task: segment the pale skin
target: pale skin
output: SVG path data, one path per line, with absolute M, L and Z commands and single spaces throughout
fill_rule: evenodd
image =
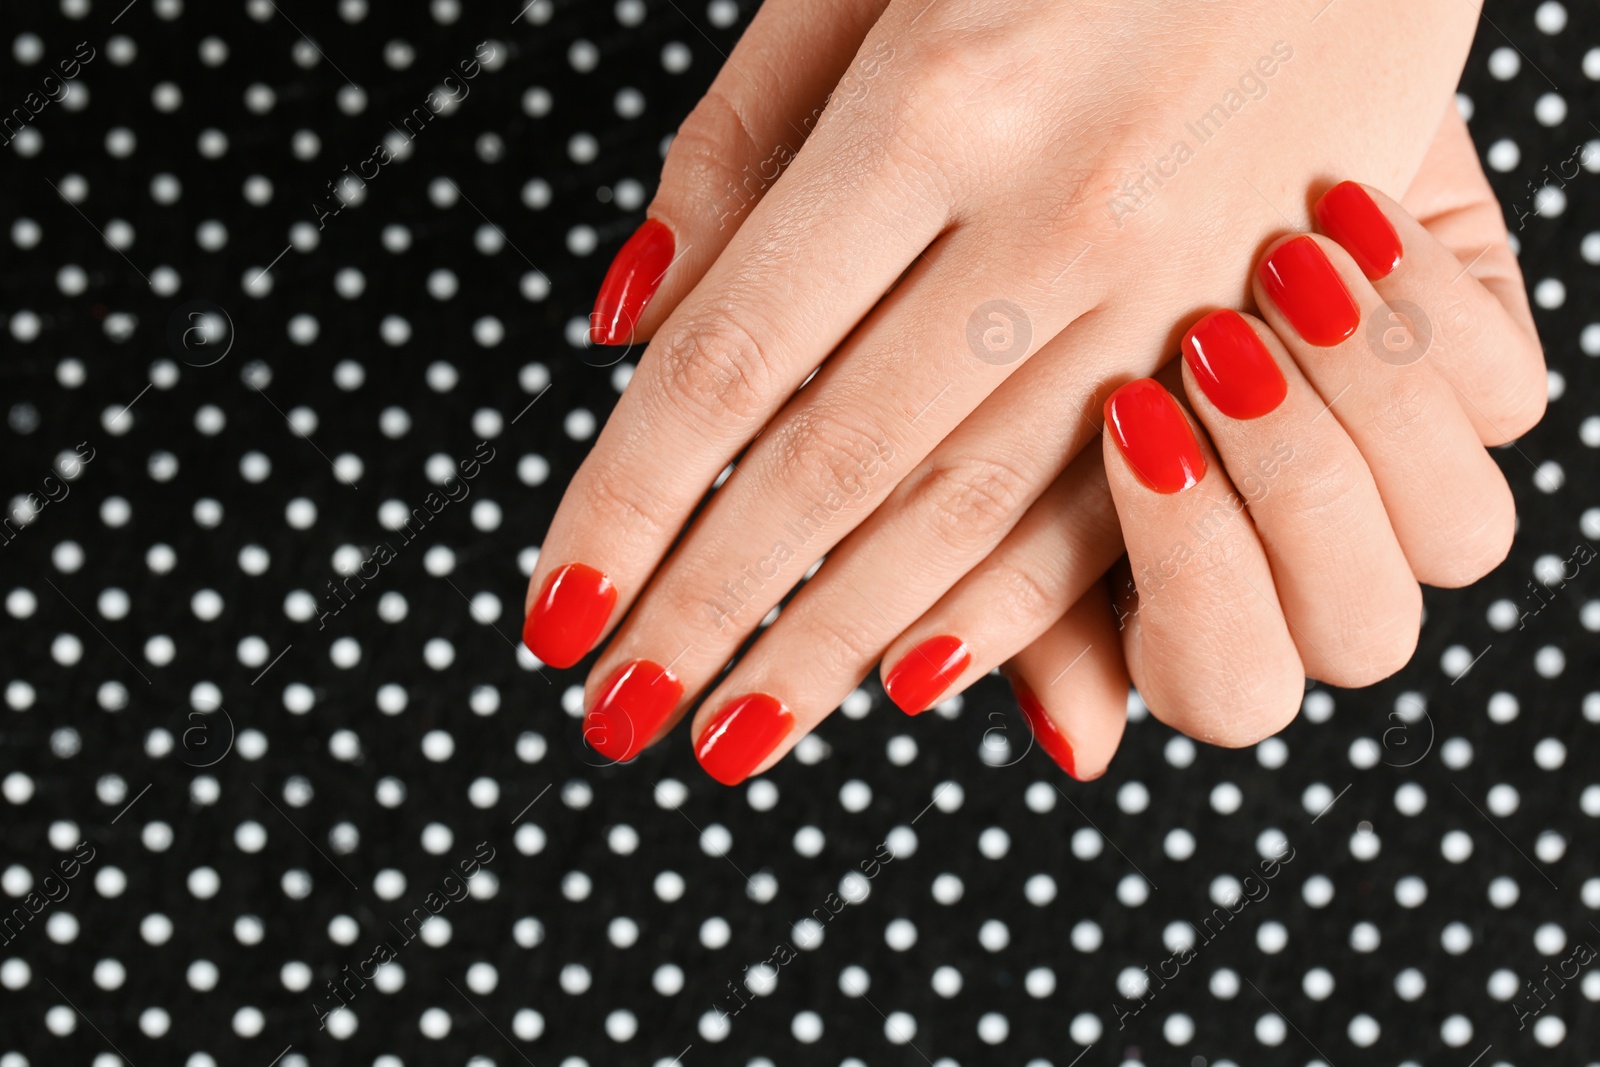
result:
M 1112 0 L 1014 4 L 769 0 L 676 140 L 650 213 L 674 231 L 679 252 L 634 331 L 652 339 L 629 387 L 563 500 L 532 576 L 529 601 L 556 567 L 580 561 L 608 574 L 619 594 L 586 695 L 621 664 L 640 657 L 670 666 L 685 688 L 674 719 L 704 697 L 695 736 L 732 696 L 755 690 L 776 695 L 796 718 L 766 767 L 833 709 L 879 659 L 888 665 L 949 618 L 974 651 L 951 694 L 1010 659 L 1078 748 L 1083 777 L 1102 771 L 1118 735 L 1128 668 L 1156 714 L 1202 740 L 1243 745 L 1277 730 L 1294 712 L 1305 671 L 1349 684 L 1395 670 L 1414 643 L 1416 580 L 1461 585 L 1504 556 L 1510 499 L 1479 444 L 1513 439 L 1543 411 L 1544 373 L 1508 248 L 1481 256 L 1466 273 L 1481 337 L 1514 326 L 1524 338 L 1489 365 L 1469 354 L 1430 361 L 1423 400 L 1450 431 L 1427 454 L 1471 474 L 1451 495 L 1396 508 L 1404 468 L 1378 439 L 1345 440 L 1372 479 L 1347 521 L 1369 530 L 1393 597 L 1347 610 L 1382 624 L 1368 647 L 1343 629 L 1298 640 L 1307 605 L 1327 595 L 1311 565 L 1252 511 L 1237 551 L 1253 557 L 1256 606 L 1200 567 L 1186 569 L 1196 588 L 1152 598 L 1120 634 L 1098 578 L 1120 553 L 1119 513 L 1133 560 L 1166 547 L 1160 525 L 1176 519 L 1133 494 L 1114 455 L 1089 453 L 1106 393 L 1168 361 L 1185 326 L 1209 308 L 1246 305 L 1250 265 L 1284 232 L 1309 229 L 1309 201 L 1338 178 L 1399 190 L 1442 243 L 1408 251 L 1407 265 L 1457 254 L 1485 232 L 1440 209 L 1457 192 L 1446 178 L 1413 182 L 1430 142 L 1435 160 L 1461 163 L 1461 133 L 1437 123 L 1472 36 L 1475 12 L 1459 0 L 1164 5 Z M 976 359 L 965 338 L 976 305 L 993 298 L 1023 309 L 1032 341 L 1009 363 Z M 1212 647 L 1236 647 L 1241 626 L 1261 653 L 1233 676 L 1164 654 L 1162 633 L 1202 633 Z M 804 146 L 776 182 L 730 202 L 726 189 L 804 133 Z M 771 608 L 826 554 L 828 561 L 725 677 L 722 668 Z M 1199 408 L 1202 423 L 1220 437 L 1201 493 L 1226 492 L 1231 441 Z M 732 613 L 706 607 L 747 566 L 760 569 Z M 1296 420 L 1325 385 L 1311 366 L 1292 380 Z M 824 524 L 797 546 L 788 528 L 832 493 Z M 1471 493 L 1504 522 L 1449 526 Z M 1186 129 L 1222 101 L 1230 116 L 1204 141 Z M 738 466 L 685 532 L 706 490 L 736 456 Z M 1277 349 L 1287 375 L 1300 357 Z M 1292 567 L 1298 584 L 1271 580 Z
M 1409 301 L 1429 313 L 1432 342 L 1419 359 L 1402 349 L 1388 361 L 1373 356 L 1361 334 L 1337 349 L 1306 346 L 1256 286 L 1265 321 L 1254 321 L 1289 382 L 1289 398 L 1273 415 L 1247 422 L 1219 415 L 1184 365 L 1181 387 L 1213 445 L 1207 477 L 1191 491 L 1164 497 L 1141 486 L 1113 447 L 1102 454 L 1134 575 L 1186 543 L 1199 565 L 1180 567 L 1153 597 L 1130 590 L 1128 570 L 1090 588 L 1078 604 L 1011 660 L 1006 670 L 1033 691 L 1074 746 L 1082 779 L 1103 774 L 1122 736 L 1129 675 L 1158 716 L 1187 724 L 1196 738 L 1229 742 L 1235 729 L 1248 740 L 1284 724 L 1297 711 L 1305 675 L 1355 687 L 1377 680 L 1403 667 L 1414 649 L 1420 624 L 1420 583 L 1458 587 L 1479 579 L 1502 560 L 1511 542 L 1516 517 L 1505 478 L 1481 446 L 1502 444 L 1516 398 L 1493 398 L 1493 380 L 1508 365 L 1542 359 L 1521 276 L 1500 211 L 1460 117 L 1449 113 L 1415 182 L 1399 205 L 1375 193 L 1403 240 L 1407 256 L 1395 273 L 1373 284 L 1330 242 L 1330 254 L 1359 303 Z M 963 615 L 980 615 L 985 569 L 1031 566 L 1062 551 L 1059 532 L 1020 530 L 907 635 L 911 641 Z M 1279 722 L 1229 721 L 1239 684 L 1278 689 Z M 1198 544 L 1194 519 L 1232 492 L 1251 501 L 1247 511 Z M 1096 482 L 1064 507 L 1106 507 L 1106 491 Z M 1286 444 L 1293 456 L 1268 476 L 1260 460 L 1280 457 Z

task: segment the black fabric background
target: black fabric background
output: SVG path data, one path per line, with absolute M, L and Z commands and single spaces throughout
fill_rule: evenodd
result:
M 498 1064 L 810 1063 L 1111 1064 L 1588 1063 L 1599 985 L 1573 981 L 1545 1009 L 1567 1032 L 1546 1049 L 1488 989 L 1497 968 L 1531 979 L 1583 942 L 1597 946 L 1595 820 L 1582 809 L 1599 758 L 1596 642 L 1581 613 L 1598 587 L 1588 567 L 1519 632 L 1490 625 L 1491 603 L 1525 598 L 1536 558 L 1571 556 L 1596 495 L 1596 451 L 1580 439 L 1600 383 L 1580 345 L 1600 277 L 1580 248 L 1600 218 L 1589 172 L 1570 182 L 1563 215 L 1530 219 L 1519 234 L 1529 284 L 1558 278 L 1566 300 L 1537 319 L 1564 392 L 1532 435 L 1498 455 L 1518 499 L 1522 532 L 1509 562 L 1474 589 L 1428 593 L 1429 619 L 1413 664 L 1370 691 L 1333 693 L 1333 716 L 1285 730 L 1288 761 L 1269 769 L 1254 752 L 1200 749 L 1188 767 L 1167 762 L 1168 729 L 1136 721 L 1106 779 L 1085 787 L 1063 779 L 1039 752 L 1001 769 L 982 761 L 986 730 L 1027 737 L 1002 681 L 991 677 L 951 716 L 904 720 L 869 681 L 870 711 L 823 725 L 825 759 L 775 768 L 779 803 L 765 812 L 700 773 L 681 732 L 627 768 L 596 768 L 561 697 L 582 675 L 519 667 L 520 552 L 537 541 L 586 446 L 563 429 L 575 408 L 603 417 L 616 397 L 611 371 L 587 366 L 565 337 L 586 314 L 608 257 L 643 216 L 610 200 L 624 178 L 652 189 L 662 142 L 702 92 L 754 8 L 718 27 L 703 6 L 648 0 L 642 24 L 624 27 L 609 3 L 556 2 L 538 26 L 511 4 L 470 3 L 447 25 L 422 4 L 378 5 L 352 24 L 330 3 L 189 3 L 170 21 L 153 0 L 6 4 L 5 32 L 42 38 L 39 63 L 0 62 L 0 104 L 15 106 L 83 39 L 100 51 L 82 75 L 88 106 L 45 108 L 38 154 L 0 153 L 5 222 L 36 220 L 38 245 L 3 248 L 5 496 L 39 491 L 59 453 L 86 441 L 96 452 L 70 489 L 0 550 L 4 591 L 31 590 L 36 609 L 0 615 L 7 707 L 0 710 L 0 777 L 9 775 L 0 849 L 8 894 L 71 854 L 71 823 L 96 853 L 69 893 L 2 947 L 0 1042 L 0 1064 L 177 1064 L 202 1051 L 224 1064 Z M 1514 224 L 1534 182 L 1595 137 L 1596 84 L 1582 72 L 1600 17 L 1577 3 L 1560 34 L 1536 29 L 1533 3 L 1491 1 L 1464 80 L 1479 146 L 1514 140 L 1521 162 L 1492 176 Z M 377 520 L 382 501 L 423 499 L 430 455 L 471 456 L 481 407 L 506 420 L 466 504 L 451 505 L 324 629 L 285 614 L 290 591 L 325 592 L 338 547 L 399 543 Z M 403 947 L 404 987 L 353 996 L 354 1034 L 320 1033 L 313 1002 L 323 982 L 359 961 L 481 841 L 494 847 L 495 895 L 449 905 L 449 943 Z M 368 186 L 366 202 L 329 219 L 317 248 L 278 259 L 267 296 L 245 292 L 332 181 L 488 38 L 506 59 Z M 1119 1032 L 1117 974 L 1165 958 L 1165 925 L 1209 914 L 1212 879 L 1249 873 L 1263 830 L 1283 832 L 1297 851 L 1272 886 Z M 729 992 L 898 827 L 913 824 L 918 848 L 881 867 L 864 902 L 846 907 L 715 1040 L 701 1034 L 702 1015 L 735 1003 Z M 235 335 L 220 363 L 179 342 L 194 300 L 225 308 Z M 227 714 L 189 719 L 194 685 L 216 684 Z M 1073 856 L 1073 832 L 1092 823 L 1110 842 L 1093 860 Z M 1137 908 L 1118 902 L 1117 886 L 1137 868 L 1155 887 Z M 1509 44 L 1526 58 L 1510 81 L 1489 74 L 1489 55 Z M 505 609 L 492 627 L 473 620 L 466 599 L 488 590 Z M 1535 101 L 1555 91 L 1570 110 L 1553 128 L 1534 121 Z M 1261 1045 L 1256 1020 L 1279 1011 L 1290 1024 L 1282 1045 Z M 1086 1053 L 1069 1029 L 1081 1012 L 1099 1016 L 1104 1030 Z M 460 292 L 442 303 L 424 285 L 438 266 L 459 275 Z M 1231 1000 L 1212 995 L 1209 976 L 1226 966 L 1248 980 Z M 365 110 L 347 116 L 334 103 L 346 76 L 366 90 Z M 95 606 L 107 586 L 127 591 L 132 611 L 109 620 Z M 645 94 L 644 114 L 623 120 L 611 103 L 623 85 Z M 1521 794 L 1514 813 L 1489 815 L 1488 790 L 1506 783 Z M 1311 1000 L 1301 978 L 1321 966 L 1336 980 L 1331 999 Z M 936 903 L 929 887 L 946 871 L 965 883 L 959 903 Z M 183 182 L 176 204 L 152 200 L 150 178 L 166 171 Z M 378 339 L 385 315 L 409 319 L 411 339 L 397 348 Z M 135 228 L 125 259 L 100 239 L 114 218 Z M 1331 904 L 1310 907 L 1301 886 L 1316 873 L 1336 886 Z M 1422 1000 L 1403 1001 L 1393 982 L 1408 967 L 1427 978 Z M 227 225 L 226 247 L 203 251 L 195 227 L 208 218 Z M 1381 1026 L 1376 1045 L 1356 1047 L 1347 1028 L 1363 1012 Z M 901 917 L 917 925 L 914 947 L 890 949 L 884 928 Z M 451 759 L 428 760 L 421 739 L 436 728 L 454 737 Z M 1043 872 L 1058 886 L 1047 906 L 1028 903 L 1023 883 Z M 651 975 L 667 962 L 683 968 L 683 991 L 662 996 Z M 411 430 L 396 440 L 378 432 L 380 411 L 407 410 Z M 1521 887 L 1513 907 L 1491 906 L 1486 887 L 1501 875 Z M 335 478 L 329 460 L 350 452 L 364 463 L 354 488 Z M 1041 1000 L 1023 989 L 1031 968 L 1053 968 L 1056 990 Z M 1104 930 L 1094 952 L 1071 947 L 1071 929 L 1087 918 Z M 170 79 L 184 94 L 174 113 L 152 107 L 151 87 Z M 244 108 L 244 88 L 260 81 L 277 95 L 264 116 Z M 961 993 L 941 998 L 929 982 L 942 964 L 962 972 Z M 409 704 L 391 717 L 375 704 L 381 684 L 404 686 Z M 1196 837 L 1193 857 L 1169 859 L 1162 842 L 1177 827 Z M 497 529 L 475 529 L 470 504 L 487 499 L 504 509 Z M 353 265 L 366 275 L 359 299 L 337 295 L 335 273 Z M 1397 811 L 1395 790 L 1411 781 L 1427 793 L 1419 815 Z M 1255 931 L 1269 920 L 1288 928 L 1283 952 L 1263 952 Z M 505 325 L 497 347 L 475 344 L 473 322 L 491 314 Z M 227 154 L 205 160 L 196 140 L 208 126 L 227 132 Z M 147 944 L 140 922 L 154 912 L 173 920 L 171 940 Z M 185 974 L 196 959 L 220 969 L 214 990 L 191 989 Z M 252 173 L 272 180 L 272 201 L 252 207 L 240 193 Z M 494 964 L 499 984 L 480 995 L 464 977 L 476 961 Z M 177 293 L 159 297 L 145 279 L 160 264 L 182 276 Z M 410 41 L 416 61 L 398 72 L 382 59 L 388 40 Z M 1394 888 L 1407 875 L 1426 880 L 1426 902 L 1405 908 Z M 124 125 L 138 136 L 129 158 L 110 157 L 104 137 Z M 230 48 L 221 67 L 197 62 L 199 41 L 215 34 Z M 1471 836 L 1471 858 L 1447 862 L 1440 841 L 1452 830 Z M 390 867 L 407 877 L 398 899 L 379 899 L 373 878 Z M 871 976 L 864 998 L 841 991 L 840 970 L 853 963 Z M 638 1033 L 618 1043 L 604 1025 L 618 1008 L 634 1013 Z M 790 1026 L 803 1010 L 822 1016 L 820 1040 L 799 1042 Z M 310 965 L 312 988 L 291 992 L 279 975 L 291 960 Z M 128 707 L 107 712 L 96 693 L 108 679 L 127 685 Z M 220 875 L 220 892 L 200 900 L 186 882 L 202 866 Z M 1382 933 L 1377 952 L 1354 951 L 1350 929 L 1364 920 Z M 221 615 L 201 622 L 190 601 L 203 588 L 222 595 Z M 195 411 L 212 403 L 227 414 L 221 434 L 198 433 Z M 96 985 L 95 964 L 112 957 L 127 969 L 119 989 Z M 264 849 L 241 851 L 235 828 L 252 819 L 267 831 Z M 1541 768 L 1533 748 L 1548 737 L 1566 745 L 1560 769 Z M 322 139 L 314 160 L 295 159 L 289 139 L 304 127 Z M 299 313 L 318 319 L 315 343 L 293 344 L 287 323 Z M 298 682 L 315 692 L 309 714 L 286 710 L 283 689 Z M 885 760 L 886 744 L 908 733 L 919 751 L 904 767 Z M 1486 707 L 1499 691 L 1520 702 L 1514 722 L 1492 722 Z M 871 785 L 868 807 L 847 812 L 839 793 L 853 779 Z M 1175 1047 L 1162 1030 L 1175 1012 L 1194 1020 L 1193 1039 Z M 1341 797 L 1321 818 L 1301 799 L 1315 782 Z M 1010 1034 L 993 1046 L 978 1037 L 985 1013 L 1005 1015 Z M 613 917 L 636 920 L 638 941 L 623 949 L 607 939 Z M 579 39 L 598 46 L 599 65 L 583 74 L 567 58 Z M 393 222 L 411 227 L 409 251 L 385 251 L 380 231 Z M 239 471 L 251 450 L 271 458 L 271 476 L 252 484 Z M 681 899 L 659 900 L 652 881 L 670 869 L 687 884 Z M 994 826 L 1010 835 L 1003 858 L 985 858 L 978 835 Z M 310 528 L 289 526 L 285 508 L 298 496 L 316 502 Z M 86 271 L 87 290 L 69 297 L 56 283 L 64 263 Z M 524 300 L 519 279 L 535 268 L 550 279 L 546 299 Z M 558 976 L 571 963 L 592 973 L 586 993 L 563 992 Z M 1236 813 L 1213 810 L 1212 791 L 1226 781 L 1243 791 Z M 436 177 L 453 180 L 463 199 L 441 209 L 427 195 Z M 701 923 L 719 916 L 732 926 L 725 947 L 703 945 Z M 94 876 L 112 865 L 127 875 L 121 896 L 103 897 Z M 989 952 L 977 936 L 991 918 L 1010 928 L 1006 947 Z M 100 506 L 115 495 L 132 505 L 126 526 L 106 526 Z M 319 416 L 308 443 L 284 422 L 302 404 Z M 549 461 L 548 481 L 525 485 L 518 464 L 531 454 Z M 826 835 L 820 855 L 801 856 L 792 840 L 807 825 Z M 521 190 L 535 176 L 550 183 L 550 205 L 530 210 Z M 203 529 L 192 516 L 198 498 L 222 502 L 221 524 Z M 145 553 L 160 542 L 177 552 L 171 573 L 153 574 Z M 486 219 L 509 239 L 494 256 L 473 246 Z M 418 1021 L 434 1007 L 449 1014 L 448 1036 L 424 1037 Z M 596 159 L 574 163 L 566 146 L 580 132 L 598 139 Z M 504 158 L 485 163 L 473 147 L 485 131 L 504 138 Z M 460 381 L 441 393 L 425 377 L 436 360 L 453 365 Z M 1456 1014 L 1471 1021 L 1471 1039 L 1447 1046 L 1440 1027 Z M 302 69 L 291 56 L 303 30 L 326 56 Z M 544 924 L 541 944 L 519 946 L 514 924 L 530 915 Z M 1048 813 L 1024 802 L 1034 782 L 1061 787 Z M 567 236 L 579 224 L 598 232 L 593 254 L 573 254 Z M 1122 810 L 1118 790 L 1135 781 L 1150 791 L 1143 810 Z M 513 821 L 547 835 L 536 855 L 518 850 Z M 276 663 L 241 663 L 239 644 L 260 637 Z M 163 450 L 178 457 L 177 476 L 157 482 L 147 466 Z M 909 1045 L 885 1036 L 892 1012 L 916 1019 Z M 498 712 L 468 710 L 477 685 L 498 687 Z M 1382 842 L 1375 859 L 1351 854 L 1363 822 Z M 1537 486 L 1534 466 L 1553 461 L 1565 475 L 1555 492 Z M 353 670 L 329 658 L 338 637 L 361 643 Z M 90 190 L 75 209 L 56 190 L 75 172 Z M 379 620 L 383 592 L 405 595 L 404 620 Z M 339 360 L 365 367 L 359 389 L 334 384 Z M 154 852 L 143 839 L 155 821 L 173 828 L 171 847 Z M 726 857 L 701 849 L 704 828 L 732 834 Z M 239 568 L 244 545 L 271 553 L 264 574 Z M 541 1036 L 516 1037 L 518 1010 L 542 1013 Z M 423 566 L 434 545 L 455 552 L 445 578 Z M 60 633 L 82 641 L 78 663 L 52 658 Z M 480 776 L 501 788 L 487 809 L 467 800 Z M 341 822 L 358 828 L 359 845 L 339 852 L 329 834 Z M 145 658 L 154 634 L 176 643 L 170 665 Z M 455 649 L 445 670 L 423 662 L 434 637 Z M 775 876 L 776 896 L 753 902 L 746 877 Z M 454 831 L 439 855 L 421 843 L 430 822 Z M 669 41 L 693 55 L 682 74 L 662 68 Z M 46 1013 L 70 1004 L 75 1030 L 53 1035 Z M 1452 922 L 1473 935 L 1459 956 L 1440 944 Z M 1544 832 L 1565 835 L 1564 856 L 1535 858 Z M 1446 649 L 1483 657 L 1456 683 Z M 397 808 L 374 799 L 386 776 L 407 788 Z M 531 86 L 553 94 L 547 116 L 522 109 Z M 258 945 L 235 938 L 243 914 L 265 923 Z M 959 808 L 928 807 L 945 782 L 960 784 Z M 343 729 L 359 738 L 359 756 L 342 759 L 332 738 Z M 607 844 L 618 824 L 639 833 L 629 855 Z M 1566 655 L 1554 678 L 1534 666 L 1546 646 Z M 359 924 L 351 945 L 329 937 L 336 915 Z M 1545 923 L 1564 934 L 1555 956 L 1534 944 Z M 151 1007 L 171 1014 L 161 1037 L 140 1030 Z M 119 66 L 107 40 L 128 35 L 138 54 Z M 263 1012 L 260 1034 L 240 1036 L 236 1012 Z M 1447 765 L 1446 739 L 1470 742 L 1470 762 Z M 312 892 L 292 900 L 281 879 L 306 871 Z M 191 799 L 198 775 L 217 780 L 214 804 Z M 57 566 L 62 542 L 82 546 L 81 569 Z M 104 775 L 127 783 L 117 804 L 96 795 Z M 550 391 L 512 425 L 542 384 L 530 361 L 548 368 Z M 165 756 L 146 750 L 157 727 L 177 737 Z M 73 916 L 76 936 L 54 940 L 47 920 Z M 56 375 L 68 357 L 87 373 L 70 389 Z M 284 789 L 298 775 L 314 795 L 297 808 Z M 591 880 L 586 898 L 563 895 L 570 871 Z M 107 336 L 119 312 L 137 319 L 126 340 Z M 56 755 L 63 727 L 76 730 L 81 750 Z M 272 375 L 259 391 L 243 380 L 258 360 Z M 165 359 L 178 380 L 143 391 Z

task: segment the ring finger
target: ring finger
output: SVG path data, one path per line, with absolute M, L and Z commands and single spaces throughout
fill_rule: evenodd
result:
M 1509 490 L 1497 465 L 1481 446 L 1477 430 L 1463 412 L 1455 391 L 1426 360 L 1390 357 L 1394 349 L 1381 337 L 1373 342 L 1370 331 L 1406 330 L 1404 324 L 1388 324 L 1382 299 L 1348 253 L 1328 238 L 1303 234 L 1273 244 L 1257 268 L 1253 289 L 1262 314 L 1362 453 L 1381 494 L 1396 535 L 1416 578 L 1429 585 L 1458 585 L 1490 569 L 1507 554 L 1516 517 Z
M 1391 527 L 1371 473 L 1355 445 L 1270 330 L 1255 318 L 1224 309 L 1206 316 L 1186 333 L 1182 343 L 1185 392 L 1239 491 L 1228 507 L 1248 509 L 1277 583 L 1279 598 L 1308 675 L 1347 688 L 1369 685 L 1399 669 L 1411 657 L 1420 625 L 1421 593 Z M 1190 540 L 1204 540 L 1231 515 L 1216 509 L 1184 531 Z

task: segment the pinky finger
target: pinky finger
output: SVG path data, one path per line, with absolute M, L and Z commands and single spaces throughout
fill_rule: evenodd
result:
M 1103 775 L 1120 742 L 1126 720 L 1129 678 L 1106 584 L 1097 581 L 1061 619 L 1009 662 L 1005 670 L 1032 733 L 1032 742 L 1075 779 L 1088 782 Z

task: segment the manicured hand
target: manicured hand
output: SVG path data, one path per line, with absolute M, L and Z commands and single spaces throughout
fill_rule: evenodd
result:
M 1547 399 L 1543 358 L 1501 214 L 1460 120 L 1451 115 L 1408 199 L 1421 219 L 1375 190 L 1348 183 L 1332 188 L 1315 206 L 1321 236 L 1287 237 L 1270 245 L 1255 273 L 1254 291 L 1263 320 L 1224 309 L 1191 326 L 1182 341 L 1184 410 L 1162 386 L 1145 379 L 1120 388 L 1106 404 L 1105 462 L 1131 565 L 1113 584 L 1120 641 L 1107 640 L 1105 617 L 1079 606 L 1009 665 L 1017 694 L 1045 750 L 1080 778 L 1098 775 L 1114 753 L 1125 716 L 1124 696 L 1113 684 L 1123 658 L 1152 714 L 1198 739 L 1229 745 L 1250 744 L 1282 728 L 1299 709 L 1306 675 L 1341 686 L 1368 685 L 1404 666 L 1415 646 L 1422 610 L 1418 583 L 1460 587 L 1482 577 L 1505 557 L 1516 524 L 1511 492 L 1485 447 L 1510 441 L 1538 421 Z M 938 618 L 925 621 L 929 633 L 949 624 Z
M 670 155 L 650 227 L 631 247 L 602 292 L 596 326 L 605 341 L 654 334 L 629 387 L 560 506 L 531 579 L 526 640 L 537 656 L 563 667 L 611 633 L 586 687 L 587 737 L 605 756 L 628 759 L 661 733 L 714 681 L 771 610 L 826 554 L 829 560 L 754 645 L 695 722 L 697 739 L 729 707 L 763 708 L 717 734 L 781 736 L 768 760 L 833 708 L 893 641 L 993 550 L 1098 430 L 1096 413 L 1111 386 L 1154 370 L 1172 348 L 1171 325 L 1196 307 L 1238 304 L 1257 244 L 1308 212 L 1300 191 L 1330 169 L 1402 188 L 1413 174 L 1472 34 L 1472 10 L 1450 1 L 1241 2 L 1184 6 L 1120 1 L 889 3 L 885 9 L 776 0 L 764 7 Z M 678 176 L 701 177 L 711 156 L 759 167 L 788 129 L 809 131 L 781 177 L 735 213 L 706 211 L 705 185 L 687 193 Z M 957 684 L 962 651 L 947 647 L 931 681 Z M 819 121 L 807 122 L 817 90 L 842 71 Z M 706 492 L 737 461 L 691 525 Z

